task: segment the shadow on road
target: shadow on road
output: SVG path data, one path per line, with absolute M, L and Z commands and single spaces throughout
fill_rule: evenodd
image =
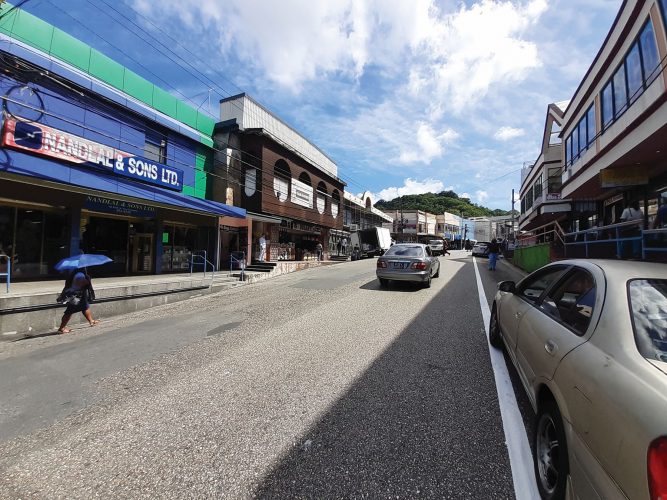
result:
M 326 498 L 359 497 L 406 498 L 415 497 L 438 498 L 514 498 L 514 493 L 494 381 L 480 312 L 473 268 L 468 264 L 420 311 L 419 315 L 373 363 L 329 410 L 271 470 L 254 493 L 260 498 Z M 374 289 L 380 285 L 375 281 L 362 286 Z

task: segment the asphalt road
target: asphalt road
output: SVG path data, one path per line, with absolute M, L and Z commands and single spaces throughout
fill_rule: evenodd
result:
M 79 328 L 69 336 L 47 336 L 0 346 L 0 498 L 185 498 L 515 498 L 512 477 L 472 260 L 465 252 L 455 252 L 441 260 L 442 271 L 429 290 L 401 284 L 382 291 L 375 277 L 375 260 L 355 261 L 306 271 L 106 321 L 98 328 Z M 494 274 L 479 267 L 487 298 L 492 298 L 497 280 L 519 277 L 502 263 Z M 519 403 L 528 422 L 531 412 L 518 389 Z

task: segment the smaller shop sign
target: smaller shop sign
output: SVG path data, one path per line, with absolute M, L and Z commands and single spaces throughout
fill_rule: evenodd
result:
M 156 212 L 156 208 L 150 206 L 138 203 L 124 201 L 101 197 L 88 195 L 84 204 L 85 208 L 92 211 L 141 218 L 155 218 Z
M 313 190 L 312 186 L 310 186 L 296 179 L 292 179 L 292 186 L 291 199 L 292 203 L 312 209 L 313 207 Z
M 2 138 L 2 145 L 39 155 L 45 156 L 72 163 L 89 167 L 172 190 L 183 191 L 183 171 L 166 165 L 104 145 L 86 139 L 45 125 L 8 118 L 5 122 Z
M 547 193 L 546 195 L 546 199 L 547 201 L 560 200 L 561 198 L 561 194 L 559 193 Z
M 627 187 L 627 186 L 644 185 L 648 184 L 648 175 L 639 169 L 619 168 L 608 168 L 600 171 L 600 182 L 602 188 Z

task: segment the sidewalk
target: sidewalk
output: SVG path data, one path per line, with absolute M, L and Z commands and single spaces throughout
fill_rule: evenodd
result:
M 221 271 L 204 273 L 114 277 L 110 278 L 93 278 L 93 283 L 96 294 L 95 314 L 106 318 L 134 311 L 188 299 L 197 296 L 219 292 L 229 288 L 254 283 L 258 281 L 308 268 L 338 263 L 327 261 L 316 261 L 294 262 L 279 262 L 271 272 L 244 272 L 244 280 L 240 281 L 240 271 Z M 64 279 L 57 280 L 11 283 L 10 293 L 0 293 L 0 341 L 13 340 L 23 335 L 52 331 L 58 328 L 65 307 L 55 302 L 57 295 L 62 291 Z M 70 321 L 71 326 L 84 322 L 83 316 L 77 313 Z

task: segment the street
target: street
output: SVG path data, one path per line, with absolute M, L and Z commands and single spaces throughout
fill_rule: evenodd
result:
M 47 336 L 0 345 L 0 498 L 135 498 L 139 497 L 288 498 L 374 497 L 379 498 L 528 498 L 515 490 L 516 474 L 533 475 L 510 462 L 472 256 L 463 251 L 453 251 L 451 257 L 441 257 L 441 274 L 429 290 L 401 283 L 383 291 L 375 277 L 375 259 L 325 266 L 210 295 L 117 318 L 107 318 L 95 329 L 79 327 L 67 336 Z M 505 263 L 494 274 L 486 270 L 486 260 L 477 260 L 484 296 L 490 302 L 498 280 L 521 278 Z M 515 385 L 519 410 L 527 423 L 532 412 L 520 387 Z

